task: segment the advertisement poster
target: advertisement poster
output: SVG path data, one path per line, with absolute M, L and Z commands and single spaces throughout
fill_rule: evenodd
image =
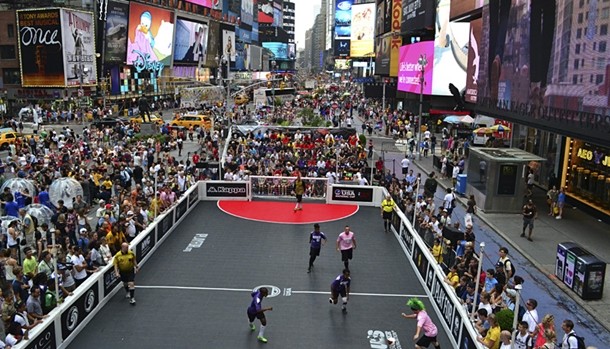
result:
M 275 0 L 273 3 L 273 19 L 272 26 L 278 27 L 282 27 L 283 25 L 283 17 L 282 0 Z
M 376 41 L 377 45 L 375 50 L 376 54 L 375 67 L 375 75 L 388 75 L 390 71 L 390 48 L 392 37 L 383 37 L 381 38 L 377 38 Z
M 127 37 L 129 6 L 129 4 L 110 1 L 108 4 L 105 27 L 105 33 L 106 37 L 105 42 L 105 49 L 104 58 L 106 62 L 123 62 L 126 56 Z
M 258 23 L 261 24 L 269 24 L 273 23 L 273 1 L 271 0 L 258 0 Z
M 400 48 L 402 45 L 402 36 L 392 36 L 391 40 L 390 53 L 390 77 L 398 77 L 398 64 L 400 57 Z M 401 32 L 401 23 L 403 14 L 402 11 L 402 4 L 404 0 L 394 0 L 390 3 L 392 3 L 391 19 L 391 32 Z
M 263 42 L 262 44 L 264 48 L 269 49 L 273 54 L 273 59 L 286 60 L 288 57 L 288 44 L 279 42 Z
M 392 30 L 392 22 L 391 24 L 392 16 L 392 11 L 395 1 L 391 0 L 383 0 L 384 11 L 383 16 L 384 16 L 383 23 L 383 31 L 387 33 L 388 32 Z
M 352 57 L 374 57 L 374 41 L 375 19 L 375 4 L 373 3 L 366 4 L 354 5 L 352 7 L 351 36 L 350 38 L 351 42 L 350 55 Z
M 400 51 L 398 79 L 398 90 L 413 93 L 420 93 L 420 80 L 421 68 L 418 62 L 420 56 L 425 56 L 429 64 L 425 67 L 424 76 L 424 81 L 429 82 L 424 85 L 423 94 L 430 94 L 432 91 L 432 84 L 431 84 L 433 73 L 434 49 L 434 43 L 430 40 L 409 45 L 401 46 Z
M 405 0 L 402 0 L 403 14 L 401 25 L 401 32 L 411 32 L 423 29 L 433 29 L 435 22 L 435 10 L 436 10 L 438 1 Z
M 234 197 L 239 198 L 247 196 L 247 184 L 243 182 L 239 183 L 230 183 L 206 182 L 206 197 Z
M 381 2 L 377 4 L 376 10 L 375 31 L 375 36 L 378 36 L 385 33 L 384 28 L 385 5 L 385 1 L 381 1 Z
M 219 46 L 221 41 L 217 39 L 220 37 L 220 24 L 215 21 L 210 21 L 208 25 L 208 29 L 209 35 L 208 33 L 207 54 L 206 60 L 208 66 L 217 66 L 217 62 L 215 60 L 218 55 L 219 58 L 220 50 Z
M 480 70 L 482 48 L 481 45 L 481 41 L 482 19 L 478 19 L 470 22 L 470 35 L 468 49 L 468 59 L 466 83 L 465 101 L 471 103 L 476 103 L 477 101 L 479 76 Z
M 340 39 L 342 40 L 335 40 L 334 55 L 336 57 L 346 57 L 350 55 L 350 40 Z
M 97 80 L 95 49 L 95 43 L 94 36 L 95 34 L 93 13 L 63 9 L 61 10 L 62 26 L 64 67 L 66 80 L 66 86 L 78 86 L 95 85 Z
M 242 0 L 241 3 L 241 22 L 246 24 L 248 25 L 252 25 L 253 21 L 254 9 L 254 0 Z
M 352 61 L 351 59 L 335 59 L 335 63 L 334 68 L 336 70 L 346 70 L 351 69 Z
M 335 13 L 335 39 L 350 39 L 351 37 L 352 12 L 353 0 L 337 0 L 336 4 Z
M 236 58 L 235 34 L 233 31 L 232 31 L 222 29 L 222 52 L 224 57 L 229 57 L 230 62 L 235 62 Z
M 176 22 L 176 34 L 174 50 L 174 61 L 178 63 L 199 63 L 203 64 L 206 60 L 208 40 L 208 24 L 197 22 L 181 18 L 178 18 Z
M 39 9 L 37 10 L 21 10 L 17 11 L 17 25 L 19 36 L 18 40 L 21 72 L 22 87 L 65 87 L 65 82 L 63 56 L 63 45 L 61 21 L 59 9 Z M 44 40 L 38 40 L 39 33 L 44 35 Z
M 145 5 L 134 2 L 130 2 L 130 11 L 128 31 L 127 60 L 127 65 L 142 66 L 146 67 L 153 63 L 159 63 L 166 66 L 171 64 L 171 56 L 173 44 L 174 26 L 174 16 L 172 12 L 159 8 Z
M 247 64 L 248 56 L 247 58 L 246 48 L 250 45 L 248 44 L 243 42 L 237 41 L 236 44 L 236 52 L 235 69 L 239 71 L 247 69 L 246 62 Z
M 208 8 L 212 8 L 212 0 L 184 0 L 187 2 L 201 6 L 207 7 Z
M 468 48 L 470 23 L 452 22 L 449 21 L 450 7 L 451 0 L 441 0 L 437 8 L 437 20 L 441 29 L 436 31 L 434 46 L 434 72 L 432 84 L 432 94 L 449 96 L 452 94 L 447 86 L 451 83 L 456 86 L 460 92 L 466 87 L 466 74 L 468 59 L 468 51 L 462 48 Z

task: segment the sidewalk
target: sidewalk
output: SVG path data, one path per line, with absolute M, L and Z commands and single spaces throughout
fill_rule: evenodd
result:
M 597 301 L 585 301 L 555 277 L 555 261 L 557 250 L 557 245 L 562 242 L 572 241 L 577 243 L 599 258 L 607 262 L 607 254 L 610 249 L 610 226 L 588 215 L 582 211 L 567 205 L 564 211 L 563 219 L 559 220 L 547 215 L 546 193 L 543 189 L 535 188 L 533 198 L 534 203 L 538 209 L 538 218 L 535 223 L 533 234 L 533 243 L 519 236 L 522 230 L 522 216 L 517 214 L 485 213 L 478 209 L 475 219 L 480 219 L 511 245 L 512 249 L 521 254 L 577 304 L 608 330 L 610 331 L 610 290 L 610 268 L 607 268 L 604 286 L 604 294 L 602 299 Z M 439 171 L 433 168 L 432 155 L 412 162 L 427 176 L 432 171 Z M 437 178 L 440 188 L 446 189 L 451 186 L 451 179 L 442 180 Z M 460 203 L 465 207 L 467 201 L 465 197 L 456 196 Z M 560 323 L 561 319 L 556 322 L 556 328 Z

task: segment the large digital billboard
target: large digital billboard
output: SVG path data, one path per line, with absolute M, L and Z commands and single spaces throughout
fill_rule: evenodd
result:
M 163 9 L 134 2 L 130 2 L 130 11 L 128 31 L 127 56 L 126 60 L 128 65 L 143 66 L 148 66 L 152 63 L 158 63 L 168 66 L 171 64 L 174 30 L 174 16 L 172 12 Z
M 198 22 L 182 18 L 177 18 L 176 25 L 176 31 L 174 51 L 174 61 L 178 63 L 202 63 L 206 62 L 208 38 L 208 25 L 205 23 Z
M 481 41 L 482 19 L 480 18 L 470 22 L 470 35 L 468 49 L 468 59 L 466 83 L 465 102 L 476 103 L 477 101 L 479 77 L 480 74 L 481 58 L 483 48 L 481 45 Z
M 208 33 L 207 55 L 206 60 L 208 66 L 216 66 L 217 62 L 215 61 L 216 57 L 221 57 L 222 54 L 219 47 L 221 43 L 218 39 L 220 36 L 220 24 L 215 21 L 210 21 L 208 25 L 208 29 L 209 35 Z
M 108 4 L 105 27 L 105 46 L 104 59 L 108 62 L 123 62 L 126 56 L 127 38 L 129 8 L 129 4 L 120 2 L 110 1 Z
M 94 18 L 92 12 L 85 12 L 66 9 L 61 9 L 61 14 L 63 42 L 63 56 L 65 76 L 66 77 L 65 86 L 95 85 L 97 81 L 97 77 L 95 49 L 95 39 Z
M 253 23 L 254 16 L 255 2 L 254 0 L 241 0 L 241 22 L 248 25 L 252 25 Z M 258 8 L 256 12 L 258 15 Z
M 375 75 L 389 75 L 390 71 L 390 53 L 391 37 L 380 37 L 376 39 L 376 46 Z
M 385 1 L 382 0 L 381 2 L 377 4 L 376 10 L 375 29 L 375 36 L 378 36 L 384 33 L 385 33 L 384 26 L 385 5 Z
M 435 20 L 435 10 L 437 7 L 437 1 L 407 0 L 402 0 L 402 4 L 403 10 L 401 28 L 401 32 L 411 32 L 423 29 L 430 29 L 434 28 Z
M 350 38 L 351 43 L 350 54 L 351 57 L 374 57 L 374 42 L 375 20 L 375 3 L 369 3 L 367 4 L 352 5 L 351 37 Z
M 418 63 L 420 56 L 425 57 L 428 62 L 424 70 L 424 85 L 423 94 L 432 94 L 432 85 L 431 83 L 433 75 L 434 49 L 434 42 L 430 41 L 425 41 L 409 45 L 402 46 L 400 49 L 400 56 L 398 74 L 398 85 L 397 90 L 412 93 L 420 93 L 421 87 L 420 76 L 421 78 L 421 65 Z
M 273 59 L 286 60 L 288 59 L 288 44 L 279 42 L 263 42 L 262 44 L 264 48 L 265 48 L 271 51 L 274 55 Z
M 269 24 L 273 23 L 273 15 L 274 11 L 273 6 L 273 0 L 258 0 L 258 23 L 261 24 Z
M 37 9 L 35 10 L 17 10 L 17 25 L 19 36 L 18 43 L 19 47 L 22 87 L 63 87 L 65 83 L 63 56 L 63 42 L 60 9 Z M 39 37 L 43 32 L 45 36 Z
M 236 58 L 235 32 L 228 30 L 222 29 L 222 54 L 230 59 L 230 62 L 235 62 Z
M 273 20 L 272 25 L 276 27 L 282 27 L 283 25 L 283 17 L 282 0 L 275 0 L 273 3 Z
M 353 0 L 336 0 L 335 15 L 335 39 L 350 39 L 351 37 L 352 12 Z
M 350 40 L 348 39 L 342 39 L 338 40 L 335 40 L 334 55 L 336 57 L 346 57 L 350 55 Z

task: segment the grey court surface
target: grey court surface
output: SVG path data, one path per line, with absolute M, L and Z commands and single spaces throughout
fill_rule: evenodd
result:
M 404 253 L 393 234 L 385 234 L 378 208 L 361 207 L 357 214 L 347 219 L 321 224 L 321 230 L 330 238 L 316 261 L 313 273 L 307 274 L 310 225 L 285 225 L 247 221 L 227 215 L 219 210 L 215 202 L 201 202 L 146 263 L 136 278 L 136 306 L 130 306 L 121 289 L 75 339 L 68 348 L 266 348 L 386 348 L 378 339 L 386 333 L 396 336 L 399 342 L 389 348 L 413 348 L 416 321 L 402 318 L 400 312 L 411 313 L 405 303 L 411 295 L 421 296 L 438 328 L 441 347 L 450 348 L 449 340 Z M 339 305 L 330 305 L 328 301 L 330 284 L 343 268 L 339 253 L 335 251 L 335 240 L 347 223 L 354 231 L 358 246 L 351 264 L 352 286 L 347 315 L 342 313 Z M 274 310 L 266 313 L 268 325 L 264 336 L 270 341 L 266 344 L 256 341 L 259 323 L 254 334 L 248 327 L 246 309 L 251 300 L 250 290 L 261 285 L 276 286 L 277 296 L 264 299 L 263 307 L 272 306 Z M 197 234 L 207 234 L 201 247 L 184 252 Z

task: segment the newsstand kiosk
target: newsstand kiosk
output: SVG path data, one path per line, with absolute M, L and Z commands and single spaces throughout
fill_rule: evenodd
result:
M 555 276 L 584 300 L 594 300 L 602 298 L 605 278 L 606 267 L 606 263 L 598 258 L 576 243 L 570 242 L 558 243 L 557 251 Z

